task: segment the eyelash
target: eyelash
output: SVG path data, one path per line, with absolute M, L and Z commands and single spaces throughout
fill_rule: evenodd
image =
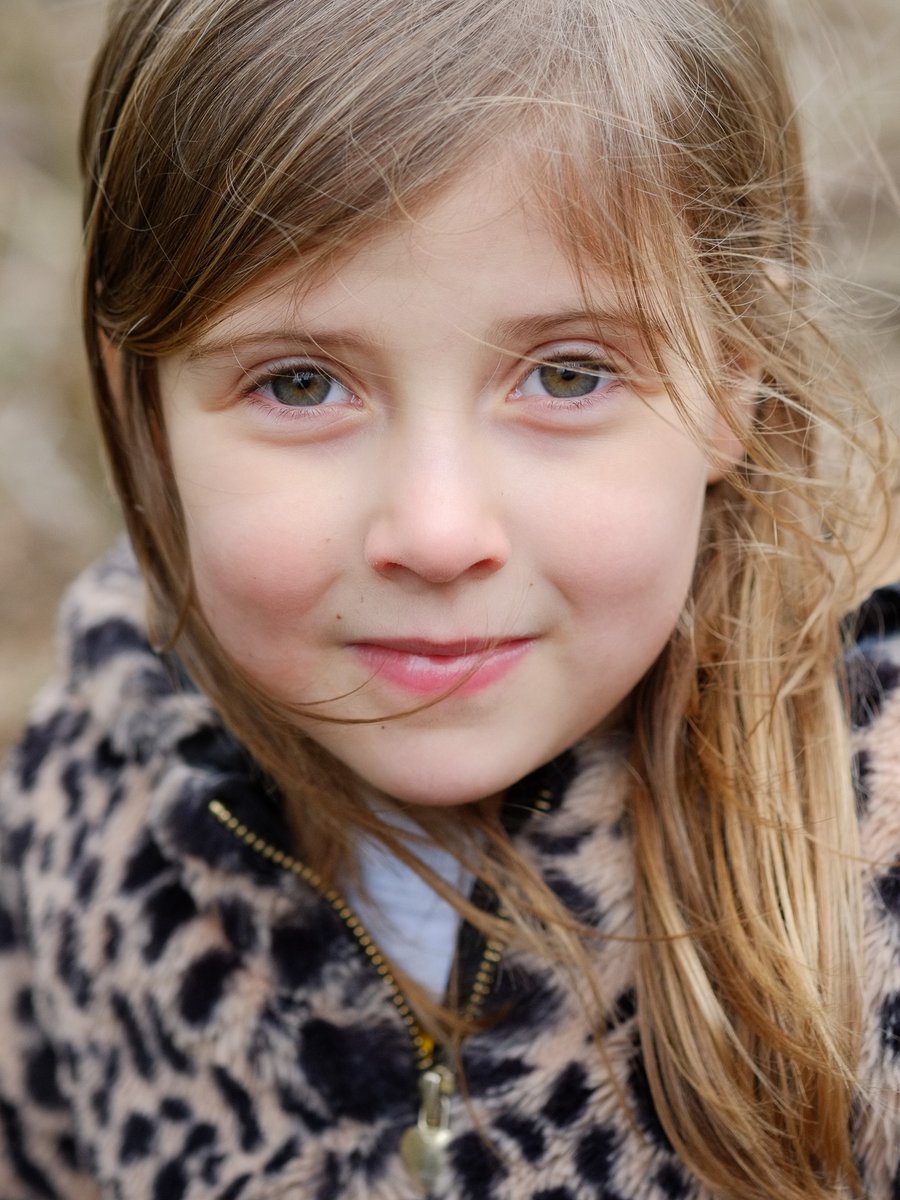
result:
M 358 399 L 354 391 L 341 382 L 337 375 L 309 360 L 297 359 L 274 364 L 260 374 L 250 377 L 247 386 L 241 391 L 241 399 L 260 411 L 267 419 L 278 421 L 291 421 L 316 418 L 311 415 L 337 407 L 332 404 L 324 405 L 295 406 L 279 403 L 275 397 L 267 398 L 259 393 L 278 379 L 306 371 L 331 381 L 345 389 L 354 400 Z
M 534 396 L 546 407 L 554 411 L 578 411 L 593 407 L 621 385 L 623 378 L 622 370 L 596 353 L 576 349 L 534 357 L 511 390 L 510 395 L 528 398 L 529 394 L 522 391 L 529 379 L 543 368 L 571 366 L 580 374 L 592 376 L 598 380 L 598 388 L 581 396 L 562 397 Z M 313 416 L 339 406 L 335 404 L 302 405 L 294 406 L 280 403 L 277 399 L 264 397 L 260 392 L 276 380 L 305 371 L 319 375 L 344 389 L 357 404 L 361 403 L 355 391 L 342 382 L 338 375 L 310 360 L 298 359 L 274 364 L 264 372 L 251 378 L 241 394 L 242 400 L 261 411 L 267 419 L 281 422 L 322 418 Z
M 513 394 L 527 397 L 528 393 L 523 392 L 523 387 L 534 374 L 545 368 L 573 368 L 578 375 L 596 378 L 598 387 L 582 396 L 555 397 L 547 395 L 538 397 L 546 407 L 556 411 L 582 410 L 594 407 L 622 382 L 622 371 L 595 353 L 575 352 L 551 354 L 534 359 L 513 390 Z

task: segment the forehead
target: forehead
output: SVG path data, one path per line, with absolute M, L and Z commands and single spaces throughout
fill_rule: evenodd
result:
M 481 338 L 513 332 L 529 320 L 537 337 L 539 314 L 600 313 L 605 321 L 636 326 L 635 314 L 628 311 L 620 281 L 600 264 L 579 260 L 551 219 L 533 178 L 514 163 L 502 162 L 475 166 L 432 200 L 412 211 L 400 211 L 341 254 L 311 270 L 301 258 L 284 264 L 228 305 L 199 340 L 201 347 L 210 339 L 240 338 L 260 324 L 293 328 L 298 321 L 314 333 L 317 327 L 331 330 L 345 322 L 376 331 L 399 315 L 413 336 L 419 326 L 460 330 Z

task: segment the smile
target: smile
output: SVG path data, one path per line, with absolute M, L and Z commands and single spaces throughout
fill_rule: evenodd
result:
M 398 687 L 408 693 L 419 695 L 432 695 L 451 690 L 454 695 L 469 696 L 485 689 L 511 672 L 534 644 L 534 638 L 476 639 L 440 643 L 417 639 L 392 639 L 354 643 L 350 646 L 356 656 L 373 675 Z

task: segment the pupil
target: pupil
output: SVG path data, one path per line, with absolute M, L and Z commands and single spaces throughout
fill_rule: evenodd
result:
M 271 381 L 272 393 L 279 402 L 288 406 L 315 406 L 325 402 L 332 382 L 327 376 L 312 370 L 304 369 L 276 376 Z
M 541 384 L 549 394 L 557 398 L 574 398 L 587 395 L 596 389 L 598 383 L 597 374 L 581 370 L 570 364 L 562 365 L 545 365 L 540 368 L 540 376 Z

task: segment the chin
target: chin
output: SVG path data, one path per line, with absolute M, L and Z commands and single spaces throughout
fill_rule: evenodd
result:
M 473 778 L 445 775 L 438 779 L 434 778 L 433 771 L 429 770 L 421 775 L 410 773 L 397 774 L 386 773 L 378 777 L 362 776 L 363 786 L 366 791 L 374 790 L 404 805 L 432 808 L 449 807 L 474 803 L 496 795 L 515 782 L 519 775 L 508 779 L 496 776 Z

